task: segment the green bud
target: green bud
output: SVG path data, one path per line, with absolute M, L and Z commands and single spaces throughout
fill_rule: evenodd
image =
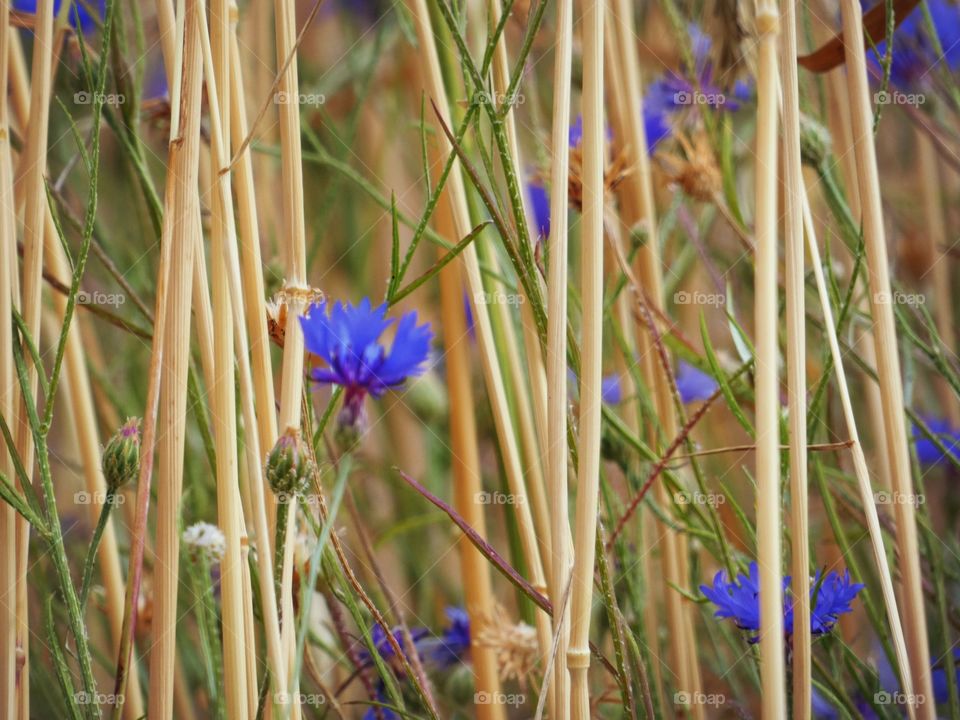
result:
M 815 119 L 801 112 L 800 119 L 800 133 L 801 155 L 803 162 L 818 168 L 825 160 L 831 151 L 832 140 L 829 130 Z
M 451 671 L 446 681 L 444 688 L 446 696 L 450 698 L 455 704 L 462 705 L 472 705 L 474 701 L 475 689 L 474 673 L 469 666 L 460 663 L 456 668 Z
M 307 490 L 315 473 L 315 467 L 306 444 L 302 439 L 299 429 L 290 427 L 280 436 L 266 459 L 266 476 L 271 489 L 279 496 L 292 496 Z
M 140 418 L 128 418 L 124 424 L 109 440 L 102 453 L 102 467 L 108 490 L 114 493 L 136 477 L 139 471 L 140 459 Z

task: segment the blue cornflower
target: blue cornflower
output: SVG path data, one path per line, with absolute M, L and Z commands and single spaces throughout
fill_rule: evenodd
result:
M 96 26 L 96 20 L 87 8 L 95 8 L 97 12 L 97 18 L 102 21 L 105 13 L 105 0 L 74 0 L 68 12 L 69 20 L 72 27 L 78 28 L 77 18 L 79 15 L 79 28 L 85 34 L 91 32 Z M 14 0 L 12 8 L 23 13 L 35 14 L 37 9 L 37 0 Z M 63 0 L 54 0 L 54 12 L 55 16 L 59 13 Z
M 648 86 L 644 101 L 644 109 L 648 143 L 651 153 L 658 142 L 669 135 L 676 123 L 675 115 L 684 108 L 694 104 L 705 105 L 717 111 L 735 111 L 750 95 L 749 85 L 738 81 L 731 92 L 725 92 L 720 85 L 720 78 L 715 78 L 713 66 L 709 59 L 711 39 L 695 25 L 691 24 L 688 29 L 691 39 L 694 68 L 682 70 L 682 74 L 667 72 Z
M 749 639 L 750 644 L 757 642 L 760 628 L 759 575 L 757 563 L 751 562 L 748 575 L 740 574 L 735 582 L 728 581 L 725 572 L 721 570 L 716 575 L 712 586 L 702 585 L 700 589 L 708 599 L 718 607 L 714 617 L 733 619 L 738 628 L 754 634 Z M 848 571 L 841 574 L 831 571 L 821 580 L 821 574 L 819 570 L 811 585 L 810 597 L 812 601 L 811 618 L 811 632 L 815 635 L 827 634 L 836 623 L 840 615 L 851 611 L 850 605 L 864 585 L 859 583 L 852 583 Z M 789 636 L 793 631 L 793 605 L 788 601 L 784 606 L 784 631 Z M 790 584 L 790 577 L 786 575 L 783 579 L 783 589 L 786 594 Z
M 352 425 L 362 417 L 363 401 L 367 394 L 380 398 L 388 389 L 398 387 L 408 378 L 422 373 L 433 335 L 429 324 L 417 325 L 417 315 L 414 311 L 403 315 L 398 324 L 390 352 L 378 342 L 381 335 L 395 322 L 386 318 L 387 304 L 374 308 L 366 297 L 356 306 L 335 302 L 328 315 L 326 301 L 312 306 L 308 315 L 300 319 L 304 334 L 306 349 L 324 360 L 328 367 L 314 369 L 312 378 L 319 383 L 341 385 L 346 391 L 341 423 Z
M 812 601 L 811 612 L 811 631 L 813 635 L 820 635 L 829 632 L 838 620 L 839 616 L 852 611 L 851 604 L 865 584 L 852 582 L 847 568 L 842 575 L 836 572 L 831 572 L 821 578 L 821 573 L 819 569 L 811 584 L 810 596 Z
M 381 625 L 377 624 L 371 628 L 371 640 L 377 652 L 384 661 L 397 667 L 399 663 L 394 648 L 389 639 L 389 635 L 392 635 L 397 644 L 409 659 L 410 648 L 405 645 L 402 629 L 398 627 L 394 627 L 389 634 Z M 429 636 L 429 630 L 423 627 L 410 628 L 410 635 L 414 645 L 416 651 L 420 642 Z M 370 667 L 373 663 L 372 656 L 368 649 L 362 648 L 359 655 L 362 667 Z
M 718 384 L 714 378 L 685 361 L 681 360 L 678 364 L 678 368 L 675 379 L 681 400 L 684 404 L 705 400 L 712 396 L 718 388 Z
M 893 53 L 891 65 L 891 81 L 894 86 L 903 89 L 912 89 L 922 84 L 938 63 L 944 62 L 952 72 L 960 68 L 960 7 L 945 0 L 928 0 L 927 4 L 943 53 L 942 57 L 936 50 L 932 39 L 929 35 L 926 21 L 919 7 L 915 7 L 895 30 Z M 882 61 L 886 51 L 886 40 L 876 44 L 877 51 L 869 50 L 868 55 L 876 74 L 882 74 Z
M 385 684 L 382 680 L 378 680 L 375 689 L 375 696 L 374 700 L 379 704 L 368 708 L 362 716 L 363 720 L 399 720 L 400 716 L 388 707 L 383 707 L 390 701 L 387 697 Z
M 439 638 L 430 638 L 418 644 L 418 648 L 422 651 L 426 659 L 430 664 L 438 669 L 446 669 L 463 662 L 470 650 L 471 640 L 469 616 L 463 608 L 455 607 L 449 607 L 444 610 L 449 622 Z
M 538 238 L 544 239 L 549 237 L 550 229 L 550 198 L 545 186 L 535 180 L 528 183 L 527 190 L 531 210 L 538 234 Z
M 602 402 L 613 405 L 618 404 L 622 401 L 622 391 L 619 375 L 614 374 L 602 378 L 601 389 Z
M 919 463 L 923 466 L 930 466 L 939 464 L 948 460 L 947 455 L 929 438 L 923 432 L 915 423 L 912 427 L 912 431 Z M 940 441 L 951 455 L 960 459 L 960 431 L 952 428 L 947 420 L 934 417 L 924 417 L 923 421 L 929 429 Z

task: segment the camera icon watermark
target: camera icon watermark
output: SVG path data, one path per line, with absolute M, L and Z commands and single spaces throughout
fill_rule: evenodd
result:
M 74 493 L 73 500 L 75 504 L 80 505 L 91 505 L 89 504 L 102 505 L 108 503 L 112 505 L 123 505 L 126 500 L 125 494 L 117 493 L 111 494 L 104 492 L 97 491 L 92 493 L 84 490 Z
M 912 494 L 902 493 L 898 491 L 877 491 L 874 495 L 874 500 L 877 505 L 910 505 L 914 507 L 918 507 L 926 503 L 924 494 Z
M 486 505 L 523 505 L 526 501 L 525 496 L 496 491 L 492 492 L 481 491 L 474 494 L 474 500 L 477 504 Z
M 327 704 L 325 695 L 318 693 L 302 693 L 276 692 L 273 696 L 274 705 L 290 705 L 294 704 L 301 705 L 305 705 L 315 707 Z
M 896 90 L 887 90 L 885 91 L 879 91 L 874 94 L 874 102 L 878 105 L 889 105 L 912 106 L 917 107 L 926 103 L 926 96 L 922 93 L 906 93 Z
M 705 493 L 698 491 L 685 491 L 674 493 L 674 500 L 677 505 L 705 505 L 714 508 L 724 504 L 726 502 L 725 495 L 718 493 Z
M 706 93 L 696 90 L 687 91 L 683 90 L 674 93 L 673 99 L 675 104 L 687 106 L 692 105 L 704 105 L 712 107 L 720 107 L 726 103 L 726 96 L 722 93 Z
M 874 694 L 874 703 L 878 705 L 912 705 L 916 706 L 923 705 L 926 699 L 923 694 L 910 694 L 897 691 L 890 692 L 882 690 Z
M 679 691 L 674 694 L 674 703 L 680 706 L 689 707 L 697 705 L 716 707 L 725 704 L 726 700 L 725 695 L 718 693 L 704 693 L 699 691 L 693 692 Z
M 126 97 L 122 94 L 118 94 L 83 91 L 74 92 L 73 100 L 75 105 L 90 105 L 99 102 L 104 105 L 113 106 L 120 106 L 126 103 Z
M 285 91 L 280 91 L 275 93 L 273 98 L 274 104 L 279 105 L 295 104 L 303 106 L 320 106 L 326 103 L 326 99 L 325 94 L 319 93 L 306 93 L 292 94 Z
M 126 296 L 121 293 L 106 293 L 99 291 L 78 291 L 76 295 L 76 303 L 82 305 L 102 305 L 118 307 L 126 303 Z
M 511 693 L 478 691 L 474 694 L 474 705 L 506 705 L 514 707 L 518 707 L 522 705 L 526 702 L 526 695 L 519 693 Z
M 721 307 L 725 305 L 726 299 L 725 295 L 720 293 L 706 293 L 698 291 L 678 291 L 674 293 L 673 300 L 676 305 L 704 305 L 716 307 Z
M 923 305 L 927 302 L 925 295 L 920 293 L 906 293 L 899 291 L 889 292 L 885 291 L 874 293 L 874 300 L 877 304 L 886 305 L 890 304 L 899 305 L 904 305 L 914 307 Z
M 501 290 L 497 290 L 490 292 L 479 292 L 474 294 L 474 300 L 477 305 L 494 305 L 501 304 L 518 306 L 524 304 L 526 300 L 523 294 L 515 293 L 506 293 Z

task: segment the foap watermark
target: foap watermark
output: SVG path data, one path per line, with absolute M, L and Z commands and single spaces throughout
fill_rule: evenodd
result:
M 886 304 L 903 305 L 914 307 L 924 305 L 926 301 L 925 295 L 920 293 L 906 293 L 899 291 L 894 291 L 890 292 L 882 291 L 874 294 L 874 299 L 877 304 L 888 305 Z
M 126 497 L 120 493 L 109 494 L 109 493 L 98 491 L 92 493 L 84 490 L 76 492 L 73 497 L 75 504 L 82 505 L 87 505 L 91 504 L 102 505 L 108 503 L 112 505 L 124 505 Z
M 107 293 L 99 291 L 79 291 L 76 296 L 76 303 L 83 305 L 102 305 L 118 307 L 126 303 L 126 296 L 122 293 Z
M 500 304 L 511 305 L 521 305 L 525 302 L 525 298 L 522 294 L 516 293 L 506 293 L 501 290 L 497 290 L 490 292 L 479 292 L 474 294 L 474 300 L 477 305 L 496 305 Z
M 295 104 L 303 106 L 319 106 L 325 104 L 326 99 L 324 94 L 320 93 L 301 93 L 295 94 L 284 91 L 280 91 L 274 94 L 274 104 L 279 105 Z
M 897 90 L 888 90 L 875 92 L 874 100 L 877 105 L 919 106 L 924 104 L 926 100 L 925 94 L 920 93 L 904 93 Z
M 705 493 L 698 491 L 689 492 L 687 491 L 674 493 L 674 499 L 677 505 L 705 505 L 711 507 L 718 507 L 726 502 L 724 495 L 719 493 Z
M 726 96 L 722 93 L 705 93 L 697 90 L 687 91 L 681 91 L 675 92 L 673 97 L 676 105 L 704 105 L 712 107 L 718 107 L 726 104 Z
M 525 104 L 525 97 L 522 93 L 516 92 L 511 94 L 499 92 L 491 92 L 484 90 L 476 93 L 473 98 L 474 102 L 480 104 L 491 104 L 499 108 L 510 106 L 519 106 Z
M 74 694 L 74 699 L 78 705 L 96 705 L 100 706 L 104 705 L 111 706 L 115 706 L 124 702 L 124 695 L 120 694 L 104 693 L 97 692 L 91 693 L 80 691 Z
M 326 699 L 325 695 L 318 693 L 305 693 L 299 692 L 295 693 L 281 692 L 276 692 L 274 695 L 274 703 L 277 705 L 290 705 L 294 704 L 311 706 L 314 707 L 326 705 Z
M 526 695 L 519 693 L 514 693 L 492 692 L 481 691 L 475 693 L 474 698 L 475 705 L 506 705 L 514 707 L 518 707 L 526 703 Z
M 704 693 L 699 691 L 693 692 L 680 691 L 675 693 L 674 698 L 674 704 L 687 707 L 696 705 L 707 706 L 719 706 L 725 704 L 726 700 L 725 695 L 717 693 Z
M 910 505 L 916 507 L 925 504 L 925 496 L 922 494 L 912 494 L 902 493 L 898 491 L 879 491 L 874 494 L 875 503 L 879 505 Z
M 77 91 L 73 97 L 75 105 L 90 105 L 98 102 L 104 105 L 113 106 L 119 106 L 125 104 L 126 100 L 125 95 L 121 94 L 104 93 L 83 91 Z
M 499 491 L 489 492 L 482 491 L 475 493 L 474 498 L 475 502 L 482 505 L 523 505 L 527 500 L 524 496 L 505 493 Z
M 878 705 L 908 705 L 919 706 L 925 704 L 926 699 L 924 694 L 914 694 L 904 693 L 898 690 L 893 692 L 883 691 L 876 692 L 874 696 L 874 703 Z
M 676 291 L 673 297 L 674 303 L 678 305 L 704 305 L 718 307 L 724 306 L 726 301 L 725 295 L 718 293 L 706 293 L 698 291 Z

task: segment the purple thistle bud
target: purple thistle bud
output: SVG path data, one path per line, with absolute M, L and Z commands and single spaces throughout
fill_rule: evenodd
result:
M 124 424 L 109 440 L 102 453 L 102 467 L 108 490 L 115 492 L 135 478 L 139 472 L 140 460 L 140 418 L 128 418 Z

